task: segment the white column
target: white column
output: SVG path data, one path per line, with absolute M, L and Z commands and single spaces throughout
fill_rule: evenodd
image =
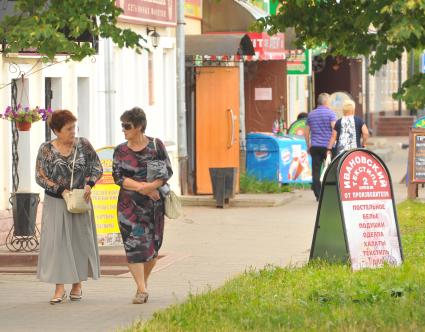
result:
M 34 174 L 34 169 L 31 165 L 31 146 L 30 131 L 19 131 L 18 153 L 19 157 L 18 167 L 19 183 L 18 192 L 31 192 L 31 181 Z

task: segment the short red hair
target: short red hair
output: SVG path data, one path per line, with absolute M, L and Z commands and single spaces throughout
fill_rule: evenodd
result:
M 65 125 L 69 123 L 73 123 L 77 121 L 77 118 L 68 110 L 56 110 L 49 116 L 48 123 L 49 127 L 54 131 L 59 132 Z

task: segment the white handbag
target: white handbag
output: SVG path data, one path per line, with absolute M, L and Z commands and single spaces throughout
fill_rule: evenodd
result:
M 181 199 L 170 189 L 168 184 L 164 184 L 163 186 L 158 189 L 164 197 L 164 212 L 166 216 L 170 219 L 177 219 L 181 214 Z M 150 162 L 156 162 L 157 164 L 152 163 L 152 173 L 157 173 L 161 172 L 165 174 L 167 171 L 166 166 L 164 161 L 160 160 L 154 160 Z M 154 146 L 158 154 L 156 140 L 154 137 Z M 149 173 L 149 166 L 148 168 L 148 175 Z M 153 180 L 153 175 L 151 180 Z
M 74 169 L 77 151 L 78 141 L 77 139 L 77 144 L 75 148 L 74 156 L 72 165 L 71 180 L 70 186 L 71 190 L 67 193 L 64 193 L 63 197 L 67 206 L 67 210 L 71 213 L 83 213 L 89 211 L 91 208 L 90 202 L 87 202 L 84 198 L 84 189 L 72 189 Z
M 181 200 L 171 189 L 170 191 L 165 197 L 164 206 L 165 210 L 165 214 L 168 218 L 173 219 L 177 219 L 181 214 Z

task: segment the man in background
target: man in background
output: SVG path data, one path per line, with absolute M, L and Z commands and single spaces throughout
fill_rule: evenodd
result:
M 332 131 L 336 121 L 336 116 L 334 112 L 329 109 L 330 97 L 328 93 L 323 93 L 318 96 L 317 103 L 318 107 L 308 114 L 307 121 L 307 125 L 304 132 L 305 139 L 307 144 L 307 148 L 312 160 L 312 189 L 317 201 L 319 200 L 321 188 L 320 175 L 321 168 L 327 154 L 328 146 L 332 135 Z

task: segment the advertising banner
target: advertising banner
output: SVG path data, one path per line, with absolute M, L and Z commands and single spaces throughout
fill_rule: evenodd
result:
M 334 262 L 350 262 L 353 270 L 359 270 L 365 268 L 377 268 L 386 264 L 397 266 L 402 263 L 403 257 L 390 176 L 386 167 L 382 160 L 375 153 L 362 149 L 355 149 L 339 155 L 331 163 L 324 175 L 310 254 L 310 260 L 318 258 Z
M 306 143 L 304 139 L 299 137 L 286 135 L 282 136 L 275 135 L 271 133 L 249 133 L 247 136 L 247 154 L 246 161 L 247 173 L 255 176 L 258 180 L 277 181 L 281 183 L 311 183 L 312 179 L 311 162 L 311 158 L 308 153 Z
M 254 6 L 261 9 L 262 10 L 266 13 L 269 13 L 270 8 L 269 1 L 267 0 L 248 0 L 248 2 L 252 4 Z M 271 0 L 273 1 L 275 0 Z
M 176 0 L 116 0 L 116 5 L 125 11 L 119 16 L 118 20 L 120 21 L 138 24 L 143 24 L 150 23 L 160 25 L 168 25 L 172 26 L 176 25 Z
M 414 133 L 413 157 L 414 159 L 412 163 L 413 167 L 412 176 L 413 174 L 412 182 L 425 182 L 425 132 L 422 134 Z
M 288 52 L 286 56 L 287 64 L 287 75 L 311 75 L 311 51 L 308 49 L 303 51 L 301 50 L 292 50 Z
M 285 41 L 283 33 L 278 33 L 270 37 L 266 32 L 256 33 L 258 32 L 249 32 L 247 33 L 251 40 L 256 54 L 259 60 L 285 60 Z
M 202 19 L 202 0 L 185 0 L 184 8 L 185 10 L 185 16 L 188 17 L 199 19 Z
M 288 133 L 289 135 L 304 136 L 305 130 L 307 125 L 307 121 L 305 117 L 304 119 L 299 119 L 292 123 L 288 130 Z
M 339 173 L 339 187 L 349 252 L 353 270 L 358 270 L 366 267 L 371 268 L 379 267 L 386 263 L 392 265 L 400 265 L 402 261 L 399 239 L 389 178 L 386 171 L 378 160 L 365 151 L 357 151 L 348 155 L 342 162 Z
M 121 243 L 121 237 L 118 225 L 117 212 L 117 201 L 120 188 L 114 182 L 112 175 L 112 159 L 114 147 L 105 147 L 96 151 L 101 161 L 104 171 L 103 175 L 93 188 L 92 193 L 92 199 L 94 210 L 95 220 L 98 237 L 98 241 L 100 245 L 111 245 Z
M 409 132 L 409 142 L 408 165 L 408 171 L 406 175 L 406 182 L 408 186 L 408 199 L 416 199 L 418 196 L 418 183 L 425 183 L 425 128 L 423 127 L 425 123 L 425 118 L 419 118 Z
M 279 182 L 284 183 L 311 183 L 312 179 L 311 158 L 307 151 L 307 147 L 303 139 L 295 141 L 295 138 L 292 143 L 281 149 L 281 159 L 279 177 Z

